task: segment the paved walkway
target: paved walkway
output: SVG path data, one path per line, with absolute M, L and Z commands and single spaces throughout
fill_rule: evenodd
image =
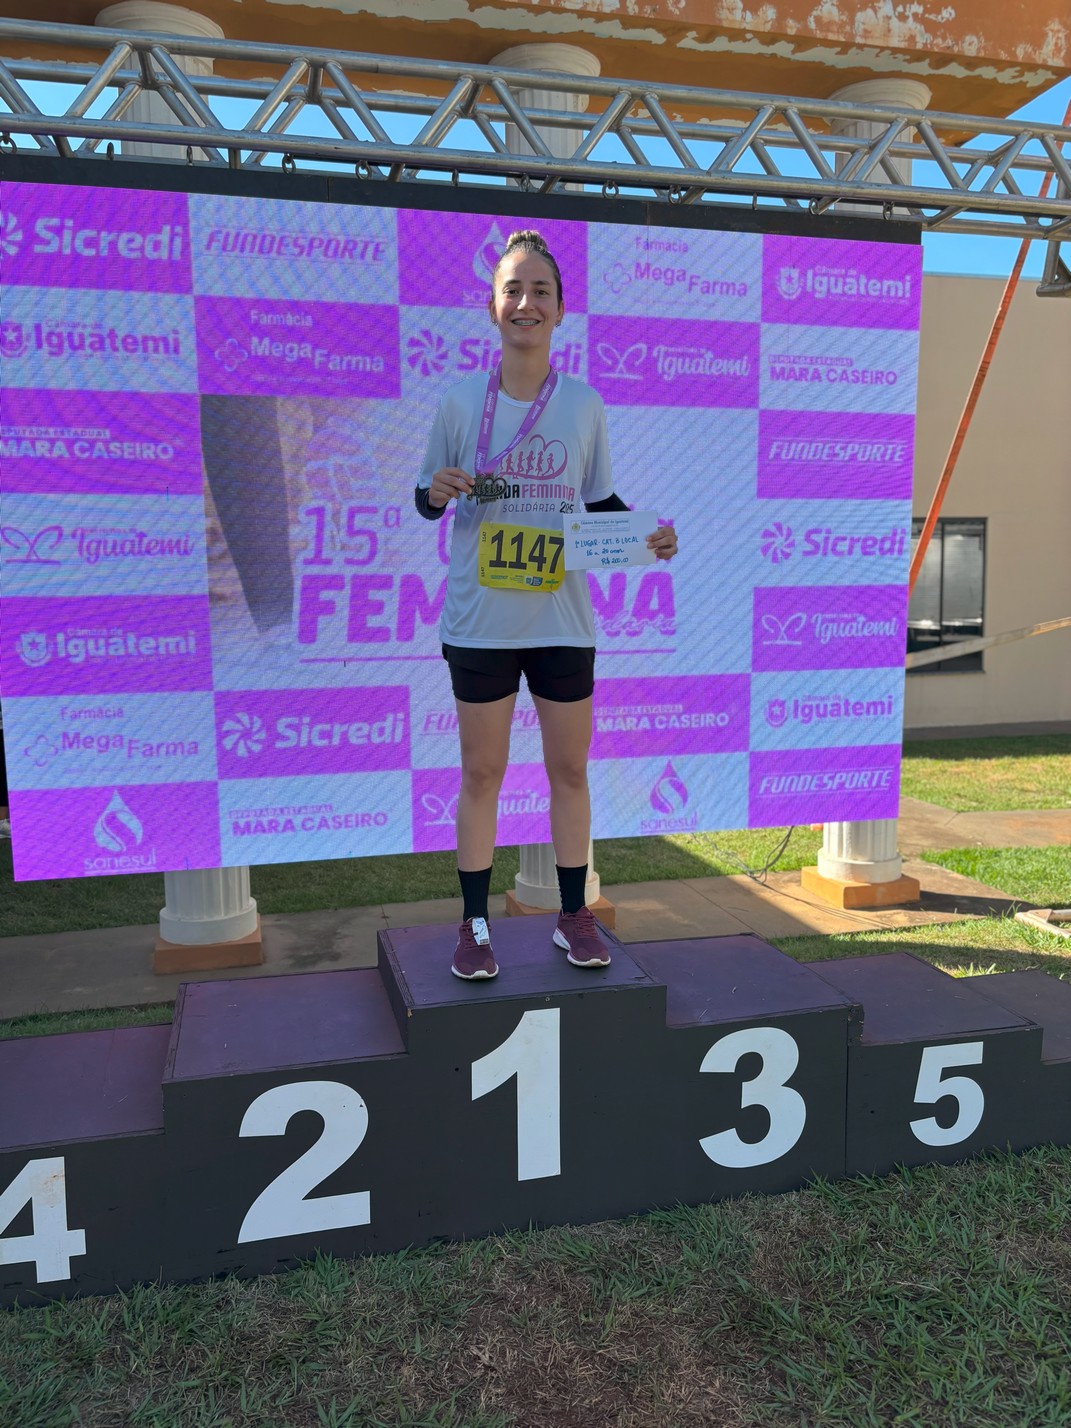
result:
M 616 910 L 618 936 L 626 943 L 754 933 L 767 939 L 914 926 L 1002 914 L 1024 905 L 998 891 L 910 856 L 924 848 L 1071 845 L 1071 811 L 958 814 L 935 805 L 904 799 L 898 838 L 907 871 L 923 886 L 920 906 L 851 913 L 824 905 L 802 889 L 798 872 L 773 872 L 763 886 L 744 876 L 714 877 L 624 885 L 602 889 Z M 259 967 L 155 977 L 151 969 L 151 953 L 158 928 L 146 926 L 0 939 L 0 1018 L 95 1007 L 134 1006 L 173 1000 L 180 982 L 362 967 L 376 963 L 376 932 L 387 927 L 457 923 L 458 901 L 450 899 L 297 914 L 265 915 L 262 921 L 265 961 Z M 504 916 L 504 897 L 491 900 L 491 917 Z

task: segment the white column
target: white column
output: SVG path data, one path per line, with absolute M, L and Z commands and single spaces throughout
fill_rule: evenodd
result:
M 257 904 L 250 895 L 249 867 L 164 872 L 165 905 L 160 914 L 160 938 L 168 943 L 201 947 L 236 941 L 256 932 L 258 924 Z M 222 39 L 224 32 L 215 22 L 186 8 L 150 0 L 122 0 L 98 13 L 96 23 L 102 27 Z M 175 117 L 159 94 L 151 93 L 140 96 L 127 112 L 133 121 L 174 123 Z M 168 145 L 123 142 L 123 154 L 186 161 L 183 149 Z M 176 55 L 176 63 L 186 74 L 205 75 L 212 71 L 211 60 Z
M 897 847 L 897 819 L 825 824 L 823 832 L 823 847 L 816 860 L 820 876 L 840 882 L 855 882 L 875 885 L 896 882 L 902 875 L 902 859 Z M 927 85 L 913 78 L 890 76 L 855 83 L 836 91 L 830 98 L 876 106 L 921 109 L 926 107 L 932 94 Z M 872 139 L 885 126 L 861 120 L 831 122 L 833 133 L 864 139 Z M 875 216 L 874 207 L 867 205 L 837 203 L 837 212 L 851 211 Z M 902 181 L 910 182 L 910 164 L 898 160 L 897 170 Z M 874 182 L 889 182 L 883 169 L 878 168 L 868 176 Z M 842 156 L 838 161 L 838 171 L 849 159 Z
M 496 55 L 491 63 L 502 67 L 533 71 L 553 71 L 588 77 L 600 74 L 600 62 L 596 56 L 574 45 L 557 43 L 536 43 L 512 47 Z M 520 870 L 515 879 L 515 895 L 518 901 L 528 906 L 554 910 L 560 907 L 560 899 L 553 846 L 548 844 L 522 846 L 520 850 Z M 586 108 L 586 96 L 533 88 L 514 90 L 522 107 L 577 113 Z M 536 128 L 554 156 L 569 157 L 580 140 L 581 131 L 562 128 Z M 588 877 L 585 888 L 585 901 L 589 906 L 599 899 L 601 888 L 599 876 L 595 870 L 593 845 L 589 839 L 588 856 Z M 530 147 L 513 125 L 507 125 L 507 141 L 514 150 L 529 151 Z
M 153 0 L 121 0 L 98 12 L 94 23 L 102 27 L 208 38 L 224 38 L 224 31 L 213 21 L 184 7 Z M 138 95 L 124 117 L 133 122 L 176 124 L 178 119 L 159 93 L 149 92 Z M 185 162 L 184 147 L 123 140 L 122 145 L 123 156 L 150 157 Z M 213 62 L 209 59 L 195 56 L 175 55 L 175 63 L 184 73 L 195 77 L 206 76 L 212 72 Z

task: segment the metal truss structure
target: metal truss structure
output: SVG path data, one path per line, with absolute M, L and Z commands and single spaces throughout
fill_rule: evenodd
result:
M 510 181 L 546 194 L 579 185 L 590 193 L 680 204 L 739 204 L 823 213 L 872 213 L 918 224 L 923 231 L 1040 239 L 1049 245 L 1040 294 L 1071 295 L 1071 272 L 1059 249 L 1071 236 L 1071 128 L 934 112 L 463 64 L 351 52 L 0 19 L 0 53 L 24 45 L 86 49 L 86 64 L 56 60 L 0 60 L 0 148 L 29 147 L 53 156 L 112 158 L 122 140 L 175 146 L 178 161 L 253 170 L 279 155 L 285 168 L 348 169 L 369 180 L 449 182 L 465 187 Z M 26 90 L 32 81 L 61 82 L 72 97 L 63 112 L 44 112 Z M 264 78 L 241 79 L 185 73 L 183 62 L 192 58 L 227 63 Z M 531 107 L 524 95 L 536 90 L 580 98 L 580 113 Z M 159 96 L 161 119 L 136 118 L 136 100 L 149 93 Z M 222 110 L 248 114 L 234 123 Z

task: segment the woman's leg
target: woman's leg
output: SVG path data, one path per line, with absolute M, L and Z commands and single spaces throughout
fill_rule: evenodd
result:
M 592 698 L 569 702 L 557 702 L 533 694 L 533 700 L 540 723 L 544 760 L 550 786 L 552 838 L 557 865 L 564 867 L 576 867 L 587 862 L 590 837 L 590 800 L 587 778 L 587 764 L 592 732 Z
M 461 750 L 462 778 L 456 816 L 458 868 L 462 871 L 476 871 L 489 868 L 493 859 L 497 827 L 498 796 L 508 759 L 511 727 L 516 694 L 488 703 L 473 703 L 456 700 Z

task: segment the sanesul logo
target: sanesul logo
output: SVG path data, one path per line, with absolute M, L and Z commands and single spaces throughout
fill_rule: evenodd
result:
M 640 831 L 644 833 L 665 833 L 687 831 L 698 828 L 698 813 L 685 813 L 689 800 L 689 790 L 671 761 L 668 761 L 648 792 L 648 804 L 657 816 L 640 820 Z

